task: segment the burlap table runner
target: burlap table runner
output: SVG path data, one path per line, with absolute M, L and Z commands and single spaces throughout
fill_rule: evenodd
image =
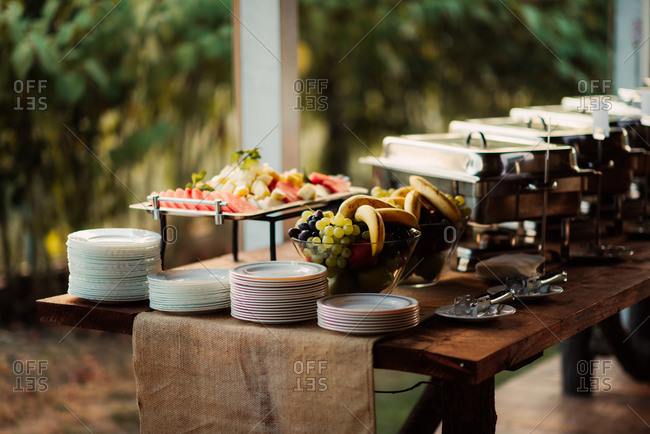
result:
M 156 312 L 147 312 L 136 316 L 133 332 L 133 350 L 141 428 L 142 433 L 243 433 L 253 432 L 286 433 L 297 432 L 358 433 L 375 432 L 375 416 L 372 348 L 377 337 L 361 337 L 332 332 L 318 328 L 314 321 L 283 326 L 249 323 L 232 318 L 226 313 L 196 316 L 181 316 Z
M 181 316 L 156 312 L 141 313 L 136 318 L 133 331 L 134 362 L 142 433 L 334 432 L 375 432 L 375 420 L 372 345 L 383 336 L 362 337 L 333 332 L 319 328 L 315 321 L 280 326 L 251 323 L 231 318 L 227 312 L 196 316 Z M 462 293 L 478 294 L 485 291 L 486 283 L 470 276 L 447 272 L 445 279 L 433 287 L 419 289 L 398 287 L 392 293 L 413 297 L 419 301 L 422 321 L 432 316 L 438 306 L 453 303 L 453 297 Z

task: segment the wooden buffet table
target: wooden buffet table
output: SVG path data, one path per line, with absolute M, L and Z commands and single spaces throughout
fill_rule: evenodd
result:
M 388 335 L 374 346 L 374 367 L 429 375 L 440 380 L 442 394 L 441 408 L 431 410 L 431 417 L 442 416 L 443 432 L 494 432 L 496 421 L 494 397 L 494 375 L 503 370 L 516 370 L 541 356 L 544 350 L 573 335 L 650 296 L 650 245 L 642 242 L 631 242 L 635 255 L 623 261 L 607 264 L 569 264 L 564 267 L 568 272 L 569 281 L 563 285 L 564 293 L 531 302 L 512 301 L 508 303 L 517 308 L 517 314 L 487 322 L 464 322 L 433 316 L 412 330 Z M 40 320 L 68 326 L 131 334 L 134 319 L 139 313 L 150 310 L 146 302 L 123 305 L 100 305 L 66 294 L 37 301 Z M 452 303 L 455 296 L 465 293 L 482 294 L 491 285 L 471 275 L 449 273 L 434 287 L 407 293 L 420 300 L 422 313 L 430 314 L 435 308 Z M 195 263 L 191 267 L 225 268 L 234 264 L 229 256 Z M 245 262 L 266 260 L 267 250 L 241 253 L 240 258 Z M 289 243 L 278 247 L 278 258 L 296 260 L 297 255 Z

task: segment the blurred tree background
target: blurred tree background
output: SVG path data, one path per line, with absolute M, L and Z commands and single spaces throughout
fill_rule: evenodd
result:
M 125 1 L 99 0 L 2 1 L 0 8 L 0 297 L 0 324 L 32 318 L 34 298 L 65 291 L 65 240 L 68 232 L 96 226 L 158 228 L 149 215 L 128 210 L 128 204 L 143 200 L 150 192 L 184 185 L 194 170 L 216 174 L 229 160 L 230 153 L 239 148 L 232 85 L 232 20 L 229 2 L 153 0 Z M 299 7 L 300 30 L 299 77 L 326 80 L 327 110 L 301 113 L 301 165 L 308 170 L 351 174 L 354 184 L 368 186 L 370 169 L 358 167 L 357 159 L 372 152 L 378 154 L 382 137 L 392 134 L 445 131 L 450 119 L 504 115 L 512 106 L 557 103 L 563 95 L 576 94 L 578 79 L 611 79 L 609 56 L 611 3 L 605 0 L 464 0 L 388 1 L 300 0 Z M 169 251 L 172 265 L 228 251 L 229 225 L 217 228 L 208 221 L 175 220 L 181 238 Z

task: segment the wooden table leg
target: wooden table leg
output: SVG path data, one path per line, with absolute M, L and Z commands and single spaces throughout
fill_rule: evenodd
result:
M 561 343 L 562 357 L 562 375 L 563 393 L 567 395 L 582 396 L 590 396 L 591 388 L 592 374 L 591 365 L 592 355 L 589 348 L 592 332 L 591 328 L 588 328 L 567 339 Z
M 441 421 L 442 415 L 442 384 L 441 380 L 434 378 L 430 378 L 430 382 L 425 389 L 399 432 L 400 434 L 417 433 L 434 433 Z
M 442 434 L 459 434 L 463 433 L 484 434 L 494 434 L 496 427 L 497 417 L 495 407 L 495 387 L 494 376 L 477 385 L 472 385 L 449 381 L 443 383 L 442 430 Z

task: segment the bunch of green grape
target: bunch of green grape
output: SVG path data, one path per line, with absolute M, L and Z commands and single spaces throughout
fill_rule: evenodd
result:
M 296 239 L 310 243 L 303 251 L 306 258 L 310 258 L 311 262 L 325 265 L 329 268 L 337 267 L 341 269 L 346 268 L 347 260 L 352 253 L 349 247 L 361 233 L 361 228 L 350 219 L 340 214 L 335 214 L 331 211 L 316 211 L 306 210 L 302 214 L 295 227 L 289 230 L 289 236 Z
M 471 215 L 472 209 L 468 207 L 464 206 L 465 202 L 465 198 L 463 196 L 459 195 L 452 197 L 451 195 L 447 194 L 446 196 L 451 200 L 455 202 L 458 207 L 460 212 L 463 217 L 467 217 Z

